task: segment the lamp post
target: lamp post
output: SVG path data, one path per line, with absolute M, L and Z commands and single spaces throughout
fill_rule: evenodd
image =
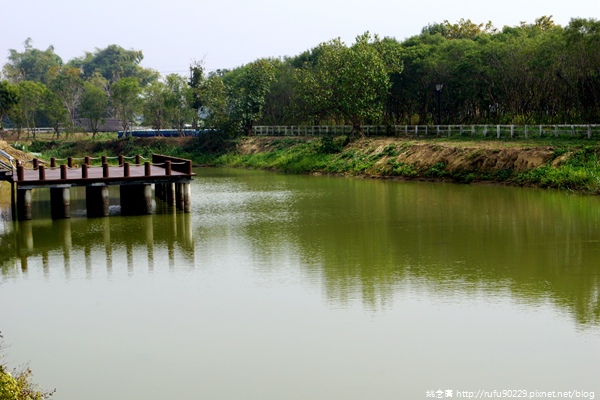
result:
M 441 83 L 436 83 L 435 85 L 435 89 L 437 93 L 437 98 L 438 118 L 438 126 L 441 125 L 441 93 L 443 88 L 443 84 Z

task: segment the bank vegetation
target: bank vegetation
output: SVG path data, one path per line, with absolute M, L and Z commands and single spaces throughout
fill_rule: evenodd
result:
M 284 173 L 362 177 L 381 179 L 404 179 L 467 183 L 480 183 L 547 188 L 587 194 L 600 194 L 600 143 L 582 138 L 558 138 L 509 140 L 458 138 L 422 138 L 375 137 L 363 138 L 349 136 L 295 137 L 267 137 L 247 136 L 229 139 L 218 133 L 213 133 L 191 138 L 129 138 L 123 139 L 56 141 L 39 141 L 31 143 L 25 150 L 38 153 L 42 159 L 73 157 L 131 155 L 139 154 L 148 159 L 154 152 L 192 159 L 196 166 L 207 166 L 264 169 Z

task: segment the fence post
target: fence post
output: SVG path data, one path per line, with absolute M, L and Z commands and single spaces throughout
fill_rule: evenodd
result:
M 510 130 L 510 134 L 511 138 L 514 138 L 514 125 L 511 125 Z
M 558 137 L 558 125 L 555 125 L 555 137 Z
M 541 124 L 539 127 L 539 134 L 541 138 L 543 133 L 543 128 Z
M 487 137 L 488 128 L 487 125 L 484 125 L 484 138 Z
M 497 125 L 497 139 L 500 139 L 501 135 L 501 130 L 500 125 Z
M 591 139 L 591 126 L 592 125 L 588 124 L 588 128 L 587 133 L 588 139 Z

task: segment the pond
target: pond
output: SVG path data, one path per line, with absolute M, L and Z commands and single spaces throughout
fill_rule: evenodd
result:
M 506 397 L 531 397 L 544 392 L 578 392 L 581 398 L 592 398 L 600 389 L 600 199 L 556 192 L 505 187 L 281 175 L 268 172 L 224 169 L 197 169 L 192 186 L 192 213 L 184 214 L 157 201 L 154 216 L 120 217 L 117 197 L 112 202 L 110 218 L 85 218 L 83 195 L 72 188 L 73 218 L 51 221 L 47 193 L 35 191 L 33 220 L 12 223 L 7 198 L 0 202 L 0 302 L 0 329 L 5 339 L 5 362 L 14 367 L 27 363 L 43 389 L 57 389 L 55 399 L 408 399 L 483 396 L 506 390 Z

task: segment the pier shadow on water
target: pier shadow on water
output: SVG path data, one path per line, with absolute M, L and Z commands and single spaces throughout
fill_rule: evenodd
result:
M 27 274 L 30 260 L 41 260 L 45 274 L 48 275 L 62 271 L 68 279 L 72 273 L 81 273 L 81 261 L 84 260 L 86 276 L 91 277 L 95 269 L 104 268 L 106 273 L 110 274 L 115 270 L 126 269 L 129 273 L 146 264 L 151 273 L 157 265 L 167 265 L 172 269 L 180 258 L 185 265 L 194 265 L 194 256 L 193 233 L 190 215 L 179 211 L 158 201 L 154 208 L 155 214 L 139 216 L 120 216 L 117 202 L 111 198 L 111 216 L 102 218 L 86 218 L 84 200 L 75 196 L 73 203 L 74 218 L 53 220 L 39 217 L 47 212 L 47 202 L 43 195 L 34 202 L 37 217 L 29 221 L 10 221 L 10 208 L 3 207 L 2 218 L 0 229 L 0 265 L 2 277 L 9 278 L 18 274 Z

